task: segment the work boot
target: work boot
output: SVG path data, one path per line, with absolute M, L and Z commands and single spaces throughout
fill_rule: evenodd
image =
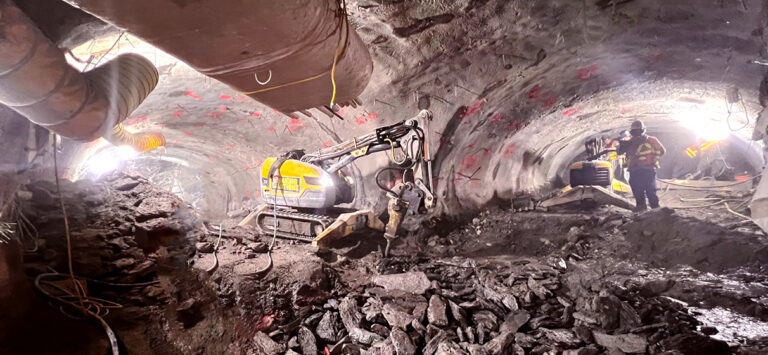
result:
M 633 211 L 637 213 L 640 213 L 648 210 L 647 206 L 643 205 L 641 206 L 636 206 L 634 210 Z

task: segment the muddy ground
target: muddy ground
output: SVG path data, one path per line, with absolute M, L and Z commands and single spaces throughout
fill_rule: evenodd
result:
M 636 214 L 612 208 L 515 213 L 499 207 L 460 219 L 428 219 L 394 244 L 391 258 L 381 258 L 383 239 L 373 232 L 353 237 L 322 253 L 305 244 L 277 240 L 273 254 L 274 266 L 268 274 L 259 273 L 267 265 L 269 238 L 248 227 L 233 227 L 243 214 L 235 212 L 223 225 L 220 239 L 217 224 L 199 220 L 183 202 L 168 192 L 156 190 L 143 178 L 116 173 L 98 183 L 82 182 L 62 185 L 71 226 L 74 272 L 79 276 L 112 283 L 87 282 L 89 295 L 121 304 L 104 317 L 117 334 L 123 354 L 597 354 L 645 353 L 656 354 L 763 354 L 768 352 L 768 241 L 763 233 L 721 208 L 673 210 L 663 209 Z M 26 253 L 23 266 L 28 278 L 18 315 L 8 321 L 29 324 L 29 310 L 34 310 L 36 331 L 21 327 L 5 335 L 3 353 L 21 354 L 60 353 L 107 353 L 106 337 L 97 323 L 63 317 L 59 305 L 37 293 L 31 282 L 41 274 L 67 271 L 63 222 L 53 184 L 42 182 L 27 185 L 23 212 L 39 230 L 38 251 Z M 35 242 L 29 238 L 25 245 L 30 250 Z M 34 341 L 42 334 L 49 342 Z

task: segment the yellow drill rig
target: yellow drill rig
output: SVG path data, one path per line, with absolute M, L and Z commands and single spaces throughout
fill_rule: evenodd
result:
M 384 230 L 388 248 L 405 216 L 425 213 L 434 206 L 430 151 L 424 131 L 432 117 L 429 111 L 423 109 L 418 116 L 392 125 L 378 128 L 373 132 L 306 155 L 301 151 L 291 151 L 278 157 L 270 157 L 263 163 L 261 171 L 261 191 L 266 203 L 247 217 L 241 224 L 254 224 L 266 235 L 311 242 L 316 246 L 324 248 L 334 241 L 366 228 Z M 376 183 L 388 196 L 388 221 L 384 224 L 371 209 L 355 210 L 339 206 L 355 201 L 355 181 L 346 167 L 358 159 L 379 152 L 390 152 L 394 166 L 381 168 L 375 175 Z M 402 172 L 402 180 L 390 187 L 380 181 L 381 175 L 388 171 Z M 404 157 L 398 161 L 394 155 L 397 149 Z

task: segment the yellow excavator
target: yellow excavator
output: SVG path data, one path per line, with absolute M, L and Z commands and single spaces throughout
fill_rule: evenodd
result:
M 631 210 L 635 208 L 634 203 L 620 195 L 620 193 L 631 193 L 631 189 L 624 181 L 624 160 L 622 156 L 618 156 L 615 149 L 604 147 L 602 138 L 593 138 L 585 141 L 585 149 L 587 153 L 587 159 L 573 163 L 569 167 L 569 185 L 562 189 L 553 197 L 542 201 L 539 206 L 545 208 L 549 208 L 578 202 L 595 205 L 612 205 Z
M 263 234 L 284 238 L 311 242 L 315 247 L 326 248 L 332 242 L 364 229 L 383 230 L 387 243 L 386 255 L 404 217 L 410 215 L 423 214 L 435 206 L 432 183 L 431 160 L 425 129 L 433 117 L 430 111 L 422 110 L 416 117 L 388 126 L 378 128 L 373 132 L 309 154 L 297 150 L 288 152 L 278 157 L 270 157 L 263 164 L 261 170 L 261 192 L 266 203 L 243 220 L 240 225 L 250 224 L 258 227 Z M 386 192 L 388 199 L 386 224 L 371 209 L 356 210 L 340 206 L 355 201 L 356 182 L 347 167 L 358 159 L 379 152 L 388 152 L 395 166 L 380 168 L 375 176 L 377 186 Z M 382 174 L 393 170 L 401 178 L 392 187 L 380 181 Z M 396 158 L 396 150 L 401 158 Z

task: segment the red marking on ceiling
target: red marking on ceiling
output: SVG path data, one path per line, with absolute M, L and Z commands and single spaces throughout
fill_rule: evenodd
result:
M 578 107 L 573 107 L 564 111 L 563 113 L 565 116 L 569 116 L 577 113 L 581 111 L 582 110 Z
M 250 101 L 250 99 L 245 97 L 239 96 L 238 95 L 235 99 L 236 101 L 241 102 L 246 102 Z
M 209 117 L 213 118 L 217 118 L 221 117 L 222 114 L 219 112 L 211 112 L 213 113 L 209 113 L 208 116 Z
M 463 117 L 467 117 L 472 115 L 481 111 L 486 101 L 485 99 L 481 99 L 474 102 L 471 106 L 466 109 L 468 110 L 464 113 Z
M 173 115 L 175 117 L 181 117 L 184 113 L 184 111 L 176 111 L 178 112 L 174 112 Z
M 461 163 L 461 165 L 462 169 L 467 168 L 474 166 L 478 162 L 476 157 L 472 156 L 474 155 L 467 155 L 466 154 Z
M 547 98 L 542 100 L 542 107 L 545 109 L 549 109 L 553 107 L 557 102 L 557 98 L 555 97 L 549 97 Z
M 489 148 L 482 148 L 482 154 L 483 156 L 487 155 L 490 151 Z
M 527 95 L 529 99 L 533 99 L 538 98 L 541 92 L 541 88 L 539 85 L 535 85 L 534 87 L 529 90 Z
M 245 194 L 246 197 L 249 197 L 251 193 L 251 191 L 246 191 Z
M 221 94 L 220 97 L 221 100 L 225 100 L 227 101 L 232 99 L 232 96 L 225 94 Z
M 252 117 L 256 117 L 257 118 L 261 116 L 262 115 L 258 112 L 253 112 L 251 115 Z
M 355 121 L 358 125 L 362 125 L 366 123 L 366 121 L 364 117 L 362 116 L 360 116 L 356 118 Z
M 502 113 L 497 113 L 493 115 L 492 115 L 490 119 L 492 123 L 493 122 L 498 122 L 502 120 L 504 116 Z
M 194 91 L 190 90 L 191 91 L 186 91 L 185 94 L 186 95 L 193 98 L 197 100 L 201 100 L 202 98 L 199 96 L 194 94 Z
M 123 124 L 125 126 L 129 126 L 137 124 L 141 122 L 147 121 L 148 117 L 146 116 L 142 116 L 138 117 L 130 118 L 124 121 Z
M 331 147 L 333 145 L 332 142 L 328 141 L 324 141 L 326 142 L 323 142 L 323 146 L 324 148 Z
M 589 79 L 594 76 L 594 75 L 599 69 L 599 67 L 596 63 L 592 65 L 578 70 L 577 74 L 577 78 L 581 80 L 585 80 Z
M 226 106 L 220 106 L 219 109 L 219 111 L 224 112 L 226 112 L 228 110 Z
M 234 143 L 230 143 L 228 144 L 230 148 L 234 148 L 235 146 L 235 144 Z
M 370 121 L 374 121 L 375 119 L 379 118 L 379 114 L 375 113 L 369 113 L 366 118 Z
M 250 169 L 250 166 L 248 165 L 244 165 L 244 169 L 246 170 Z
M 342 108 L 341 107 L 337 113 L 338 115 L 343 116 L 344 112 L 344 109 Z
M 514 154 L 517 149 L 517 148 L 515 143 L 510 143 L 505 150 L 503 154 L 505 158 L 509 158 Z
M 195 135 L 191 132 L 183 132 L 184 136 L 192 136 Z
M 267 130 L 271 132 L 274 132 L 275 130 L 275 128 L 273 127 L 268 127 Z
M 279 116 L 280 114 L 280 112 L 275 109 L 272 109 L 272 110 L 274 114 Z
M 467 147 L 467 149 L 471 149 L 474 148 L 475 144 L 473 142 L 471 145 L 470 143 Z

